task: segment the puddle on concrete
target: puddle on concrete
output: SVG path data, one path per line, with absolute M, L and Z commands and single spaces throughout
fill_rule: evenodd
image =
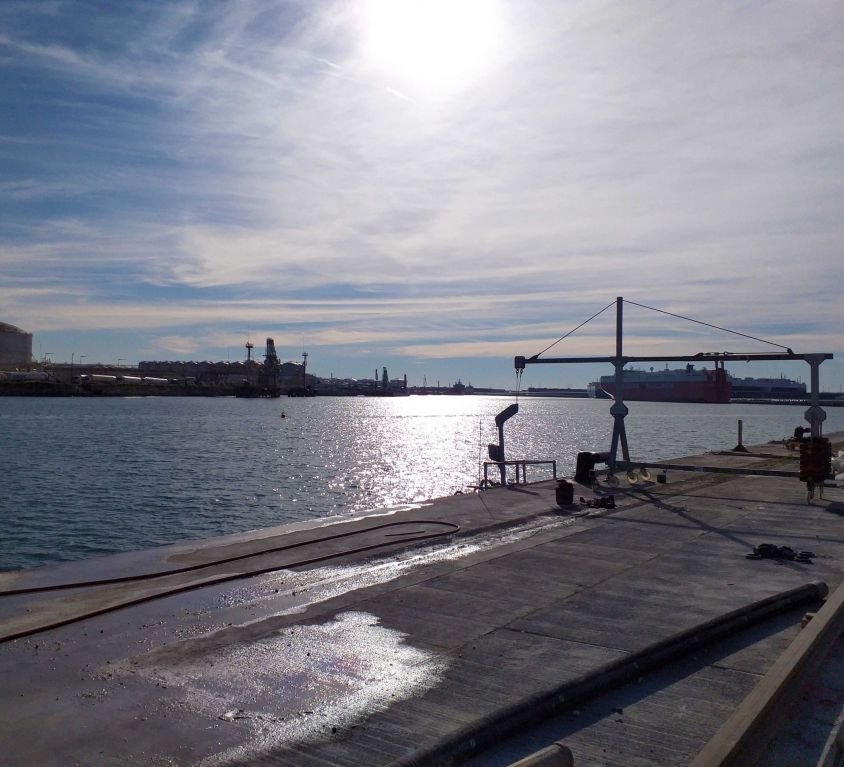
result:
M 346 612 L 327 623 L 293 626 L 256 641 L 211 652 L 187 662 L 141 670 L 142 674 L 181 691 L 184 697 L 180 705 L 220 722 L 218 726 L 242 728 L 244 744 L 199 762 L 205 767 L 217 767 L 256 757 L 283 745 L 338 737 L 370 714 L 431 688 L 441 676 L 446 660 L 404 643 L 405 634 L 379 626 L 377 617 L 363 612 Z
M 287 744 L 342 737 L 346 731 L 374 712 L 388 708 L 392 703 L 420 694 L 437 683 L 448 660 L 405 644 L 405 634 L 380 626 L 376 616 L 361 612 L 345 612 L 326 623 L 295 625 L 220 649 L 214 641 L 215 629 L 203 636 L 210 641 L 203 652 L 203 637 L 191 641 L 191 652 L 149 656 L 140 664 L 132 663 L 133 671 L 178 692 L 179 705 L 214 721 L 216 727 L 238 728 L 242 744 L 199 762 L 206 767 L 239 763 Z M 242 627 L 307 610 L 311 606 L 353 590 L 388 582 L 414 570 L 440 562 L 459 559 L 571 524 L 572 518 L 541 519 L 493 533 L 482 533 L 445 544 L 440 543 L 351 565 L 329 566 L 299 572 L 286 570 L 262 577 L 255 583 L 226 591 L 209 614 L 219 618 L 219 610 L 236 610 L 235 625 Z M 255 608 L 255 620 L 243 620 L 242 610 Z M 279 600 L 286 606 L 278 610 Z

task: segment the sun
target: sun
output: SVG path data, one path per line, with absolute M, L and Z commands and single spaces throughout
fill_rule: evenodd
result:
M 364 50 L 368 65 L 396 89 L 418 89 L 451 92 L 467 87 L 491 67 L 501 43 L 502 26 L 499 0 L 365 0 L 363 21 L 364 27 Z

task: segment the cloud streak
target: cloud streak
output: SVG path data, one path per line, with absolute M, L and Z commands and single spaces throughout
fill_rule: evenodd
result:
M 844 53 L 837 36 L 843 14 L 835 3 L 729 5 L 710 1 L 676 9 L 657 2 L 560 4 L 535 0 L 497 5 L 507 36 L 487 63 L 486 74 L 460 90 L 423 88 L 367 64 L 359 2 L 175 3 L 104 12 L 86 30 L 82 3 L 0 8 L 2 66 L 11 74 L 40 80 L 37 94 L 11 88 L 0 127 L 0 150 L 9 165 L 0 182 L 0 285 L 42 272 L 46 291 L 84 291 L 88 303 L 37 300 L 39 296 L 1 288 L 5 319 L 46 334 L 61 328 L 150 332 L 180 338 L 195 328 L 199 355 L 212 356 L 201 340 L 239 332 L 244 325 L 277 329 L 288 338 L 304 334 L 330 358 L 332 347 L 368 345 L 388 355 L 471 359 L 506 353 L 572 326 L 619 294 L 721 324 L 840 350 L 837 292 L 844 274 L 840 253 L 844 235 L 844 106 L 837 96 L 844 81 Z M 664 332 L 683 342 L 682 329 Z

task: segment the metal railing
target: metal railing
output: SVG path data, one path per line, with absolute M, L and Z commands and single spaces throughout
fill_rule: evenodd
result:
M 491 466 L 497 467 L 500 471 L 504 467 L 511 466 L 515 466 L 515 484 L 527 484 L 526 473 L 526 469 L 528 465 L 551 465 L 554 479 L 557 478 L 557 460 L 522 460 L 488 461 L 483 461 L 483 473 L 484 475 L 482 488 L 490 487 L 491 483 L 488 477 L 488 471 Z

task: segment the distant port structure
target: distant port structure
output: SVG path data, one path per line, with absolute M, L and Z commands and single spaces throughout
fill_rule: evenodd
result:
M 246 398 L 265 397 L 277 397 L 283 394 L 293 394 L 306 395 L 312 391 L 316 380 L 306 369 L 307 353 L 303 353 L 303 362 L 281 361 L 278 356 L 273 338 L 266 338 L 263 362 L 253 357 L 254 344 L 250 341 L 245 344 L 246 361 L 140 361 L 137 368 L 141 376 L 153 376 L 189 386 L 203 386 L 220 390 L 224 393 Z
M 245 343 L 245 359 L 236 361 L 142 360 L 136 365 L 97 363 L 85 362 L 87 355 L 71 354 L 71 362 L 53 363 L 46 352 L 40 361 L 33 358 L 33 334 L 13 324 L 0 321 L 0 395 L 66 396 L 109 395 L 236 396 L 241 397 L 318 396 L 391 396 L 451 394 L 505 394 L 509 390 L 475 387 L 459 380 L 448 384 L 409 386 L 407 375 L 391 379 L 386 367 L 375 368 L 373 378 L 319 377 L 307 371 L 308 353 L 302 350 L 302 361 L 280 361 L 273 338 L 266 338 L 262 361 L 251 340 Z M 714 401 L 769 404 L 805 402 L 807 395 L 806 384 L 780 376 L 776 378 L 738 378 L 724 371 L 714 371 L 724 374 L 726 381 L 721 398 Z M 679 380 L 685 385 L 693 378 L 713 374 L 688 366 L 682 370 L 624 370 L 625 396 L 627 400 L 678 401 L 696 402 L 709 400 L 697 394 L 681 396 L 665 388 Z M 614 376 L 605 376 L 583 388 L 561 387 L 529 387 L 519 392 L 525 397 L 610 398 Z M 820 392 L 825 404 L 844 405 L 844 394 L 840 392 Z
M 32 349 L 33 335 L 16 326 L 6 323 L 0 322 L 0 369 L 10 368 L 14 369 L 28 366 L 33 362 Z
M 245 360 L 232 361 L 158 360 L 142 360 L 136 365 L 111 364 L 84 362 L 88 356 L 72 354 L 70 363 L 53 363 L 47 357 L 37 362 L 32 355 L 32 334 L 8 323 L 0 323 L 0 395 L 61 396 L 129 396 L 150 395 L 183 396 L 235 396 L 245 398 L 272 398 L 282 396 L 332 395 L 337 396 L 396 396 L 410 393 L 406 376 L 391 380 L 385 366 L 370 379 L 319 377 L 307 372 L 308 353 L 303 350 L 302 361 L 280 361 L 273 338 L 266 338 L 262 360 L 253 351 L 256 345 L 248 340 L 245 345 Z
M 142 361 L 136 366 L 117 364 L 84 362 L 88 356 L 72 354 L 70 363 L 52 363 L 46 354 L 42 360 L 35 361 L 32 351 L 32 334 L 8 323 L 0 323 L 0 393 L 40 396 L 165 394 L 170 395 L 200 395 L 279 396 L 283 394 L 308 394 L 313 392 L 317 377 L 306 373 L 307 353 L 303 354 L 303 363 L 279 361 L 272 338 L 267 338 L 263 363 L 252 357 L 253 343 L 246 342 L 247 359 L 243 361 Z

